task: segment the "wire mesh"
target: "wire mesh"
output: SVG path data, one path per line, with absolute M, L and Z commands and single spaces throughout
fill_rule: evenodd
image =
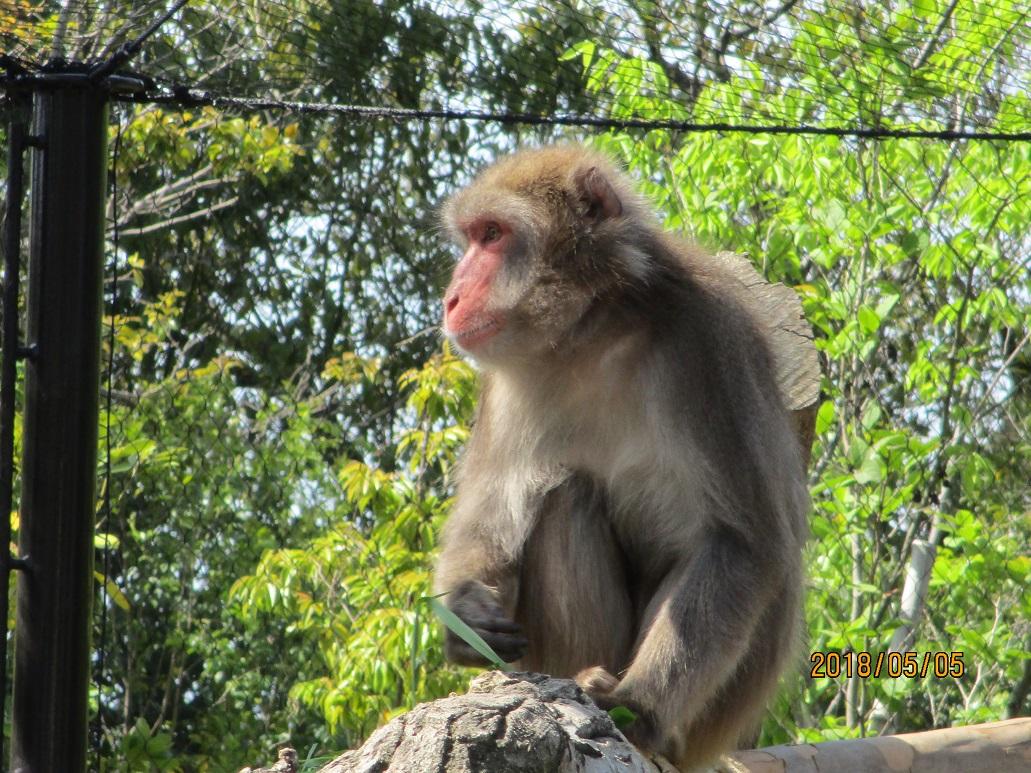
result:
M 604 3 L 300 2 L 263 2 L 190 2 L 143 48 L 134 65 L 170 93 L 187 88 L 222 96 L 419 109 L 453 109 L 548 115 L 564 111 L 656 119 L 651 95 L 676 94 L 676 118 L 737 123 L 866 127 L 909 125 L 973 129 L 998 118 L 994 106 L 1007 95 L 1024 90 L 1030 57 L 1027 41 L 1028 9 L 1021 3 L 917 2 L 910 5 L 778 2 L 656 4 L 652 2 Z M 30 70 L 56 60 L 103 61 L 140 35 L 169 5 L 151 0 L 125 5 L 117 2 L 38 2 L 7 0 L 9 8 L 0 31 L 0 48 Z M 790 101 L 769 100 L 769 84 L 731 103 L 705 85 L 752 78 L 760 70 L 794 85 L 797 97 Z M 582 78 L 584 60 L 611 66 L 632 58 L 648 60 L 616 89 Z M 840 74 L 838 93 L 807 91 L 805 73 L 815 65 Z M 907 61 L 909 87 L 903 91 L 882 71 L 885 52 Z

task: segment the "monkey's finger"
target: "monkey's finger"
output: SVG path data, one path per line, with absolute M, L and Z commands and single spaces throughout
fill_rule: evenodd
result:
M 511 662 L 520 658 L 525 654 L 528 644 L 526 637 L 503 634 L 497 634 L 482 630 L 477 632 L 491 648 L 504 662 Z
M 478 651 L 463 641 L 457 640 L 448 641 L 445 647 L 445 654 L 450 661 L 469 666 L 487 666 L 491 663 Z M 525 644 L 504 642 L 496 640 L 491 641 L 486 637 L 481 637 L 485 640 L 498 657 L 504 662 L 512 662 L 521 658 L 525 653 Z
M 489 665 L 489 661 L 481 654 L 469 645 L 459 639 L 448 639 L 445 644 L 445 655 L 449 661 L 468 666 L 480 666 Z
M 511 651 L 505 650 L 501 650 L 496 653 L 501 660 L 505 663 L 513 663 L 523 658 L 526 654 L 525 649 L 516 649 Z
M 481 618 L 476 621 L 474 627 L 488 631 L 503 634 L 507 634 L 522 635 L 522 627 L 518 624 L 504 617 L 498 616 Z

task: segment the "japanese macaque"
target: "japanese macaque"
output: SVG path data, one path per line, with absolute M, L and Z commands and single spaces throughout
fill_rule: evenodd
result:
M 444 298 L 443 332 L 482 368 L 482 392 L 472 435 L 460 466 L 456 504 L 445 528 L 435 583 L 447 605 L 503 658 L 523 669 L 573 678 L 604 709 L 625 705 L 637 717 L 623 732 L 644 751 L 662 753 L 684 770 L 706 762 L 751 734 L 800 636 L 802 581 L 801 553 L 807 530 L 806 441 L 800 441 L 778 379 L 768 325 L 748 299 L 759 276 L 727 256 L 709 256 L 662 230 L 626 176 L 601 154 L 574 145 L 522 151 L 489 167 L 443 207 L 444 224 L 463 251 Z M 485 664 L 478 652 L 448 631 L 445 654 L 458 664 Z

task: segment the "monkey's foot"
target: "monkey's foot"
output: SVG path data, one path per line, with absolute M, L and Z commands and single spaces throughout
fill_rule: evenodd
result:
M 619 685 L 620 680 L 601 666 L 596 666 L 581 670 L 573 679 L 585 692 L 592 696 L 610 693 Z

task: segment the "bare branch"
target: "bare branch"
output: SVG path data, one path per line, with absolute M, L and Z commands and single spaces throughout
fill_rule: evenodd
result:
M 201 210 L 138 228 L 132 228 L 120 229 L 119 236 L 140 236 L 167 228 L 207 217 L 219 211 L 233 206 L 238 203 L 239 197 L 235 196 Z

